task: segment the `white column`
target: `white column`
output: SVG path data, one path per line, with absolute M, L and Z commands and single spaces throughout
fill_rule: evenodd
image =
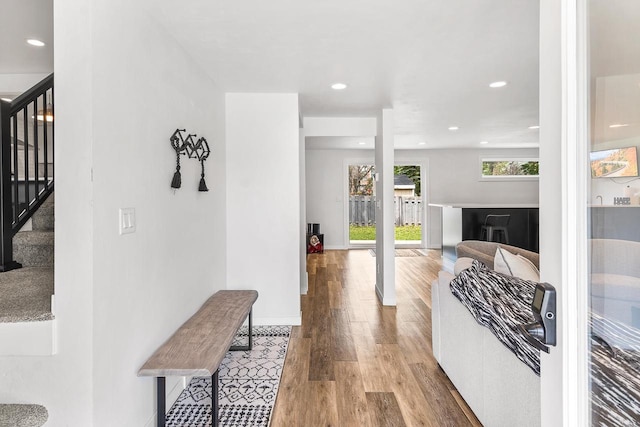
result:
M 394 230 L 395 226 L 394 201 L 394 176 L 393 172 L 394 160 L 393 109 L 383 109 L 377 119 L 377 134 L 375 142 L 376 202 L 376 292 L 383 305 L 396 306 L 395 279 L 395 237 Z
M 256 289 L 260 294 L 254 306 L 255 324 L 300 324 L 300 241 L 303 237 L 300 221 L 300 141 L 298 111 L 298 95 L 290 93 L 227 93 L 226 98 L 226 116 L 227 224 L 227 289 Z

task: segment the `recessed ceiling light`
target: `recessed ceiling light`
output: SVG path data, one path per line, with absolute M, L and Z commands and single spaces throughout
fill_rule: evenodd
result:
M 361 145 L 365 145 L 366 143 L 367 142 L 362 142 L 362 141 L 357 144 Z
M 507 82 L 505 81 L 496 81 L 491 83 L 488 85 L 492 88 L 498 88 L 503 87 L 507 85 Z
M 331 88 L 335 90 L 343 90 L 347 88 L 347 85 L 343 83 L 336 83 L 332 85 Z
M 452 126 L 448 128 L 448 130 L 453 131 L 455 131 L 459 129 L 460 128 L 456 126 Z
M 618 123 L 616 124 L 612 124 L 608 127 L 612 128 L 616 128 L 625 127 L 629 126 L 629 124 L 623 123 Z
M 480 141 L 480 144 L 485 145 L 489 143 L 488 141 Z
M 26 42 L 32 46 L 41 47 L 45 46 L 45 43 L 39 40 L 35 39 L 27 39 Z
M 426 142 L 418 142 L 418 145 L 426 145 Z
M 8 98 L 3 98 L 5 97 L 1 98 L 0 99 L 3 101 L 8 102 L 12 102 L 12 100 Z
M 532 125 L 534 126 L 530 126 L 527 128 L 533 130 L 535 129 L 539 129 L 539 125 Z

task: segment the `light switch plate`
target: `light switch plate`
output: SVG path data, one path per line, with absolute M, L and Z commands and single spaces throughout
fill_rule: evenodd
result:
M 119 233 L 120 235 L 132 233 L 136 232 L 136 225 L 135 208 L 120 208 L 119 211 Z

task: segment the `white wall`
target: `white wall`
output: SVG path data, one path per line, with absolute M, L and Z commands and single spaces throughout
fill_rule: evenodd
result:
M 50 412 L 50 426 L 143 426 L 155 415 L 155 387 L 153 378 L 137 378 L 136 373 L 145 360 L 215 290 L 224 287 L 226 261 L 224 249 L 225 209 L 224 134 L 224 97 L 198 66 L 132 3 L 123 0 L 86 2 L 75 0 L 55 1 L 56 81 L 56 290 L 59 354 L 48 358 L 14 358 L 0 361 L 3 401 L 26 401 L 44 404 Z M 168 139 L 177 126 L 208 137 L 213 153 L 206 165 L 209 193 L 198 193 L 199 164 L 192 160 L 182 160 L 183 187 L 175 192 L 169 188 L 176 161 Z M 136 234 L 118 235 L 118 208 L 135 207 L 137 219 Z
M 532 157 L 538 157 L 538 149 L 457 149 L 455 150 L 414 150 L 400 151 L 396 157 L 398 161 L 421 160 L 429 162 L 427 172 L 428 180 L 428 203 L 491 203 L 538 204 L 538 181 L 480 181 L 480 157 Z M 441 221 L 439 208 L 430 207 L 427 212 L 427 246 L 431 248 L 439 248 L 441 244 Z
M 417 163 L 429 166 L 426 172 L 429 197 L 428 203 L 501 203 L 506 202 L 520 204 L 538 204 L 538 181 L 518 181 L 488 182 L 479 180 L 480 169 L 479 160 L 481 156 L 492 157 L 537 157 L 538 149 L 457 149 L 455 150 L 396 150 L 395 157 L 396 163 Z M 347 248 L 348 242 L 345 238 L 346 218 L 344 204 L 346 178 L 344 165 L 346 160 L 374 161 L 373 150 L 306 150 L 307 186 L 307 221 L 320 223 L 325 237 L 325 243 L 328 248 Z M 428 247 L 440 247 L 440 221 L 437 208 L 431 208 L 428 212 Z
M 626 191 L 628 186 L 632 195 L 640 192 L 640 181 L 629 178 L 618 178 L 616 179 L 606 178 L 591 179 L 591 192 L 590 203 L 597 205 L 601 204 L 600 199 L 596 196 L 602 196 L 602 204 L 607 205 L 614 205 L 614 197 L 626 197 L 627 195 Z
M 127 0 L 96 2 L 93 23 L 93 239 L 94 293 L 93 298 L 94 426 L 144 425 L 154 412 L 154 378 L 136 378 L 136 371 L 159 345 L 163 342 L 214 292 L 225 287 L 225 251 L 223 234 L 225 217 L 224 128 L 224 96 L 196 64 L 162 29 Z M 212 152 L 205 165 L 210 192 L 197 192 L 201 166 L 196 160 L 181 158 L 182 188 L 175 190 L 170 188 L 176 158 L 168 139 L 178 127 L 207 138 Z M 135 234 L 118 235 L 118 208 L 135 207 L 138 227 Z
M 0 401 L 8 403 L 37 403 L 45 405 L 49 411 L 50 426 L 91 425 L 92 402 L 92 329 L 93 325 L 92 248 L 92 188 L 90 180 L 92 149 L 91 103 L 86 101 L 92 94 L 91 69 L 91 3 L 74 0 L 57 0 L 54 10 L 56 46 L 65 46 L 58 50 L 55 58 L 56 78 L 56 132 L 59 139 L 55 149 L 57 162 L 56 185 L 56 225 L 58 232 L 56 238 L 56 312 L 58 353 L 54 356 L 42 357 L 0 357 Z
M 373 150 L 306 150 L 305 160 L 306 164 L 306 214 L 307 222 L 320 224 L 324 239 L 326 249 L 346 249 L 348 242 L 344 241 L 347 235 L 345 211 L 346 171 L 345 161 L 350 160 L 373 164 L 375 160 Z
M 376 117 L 306 117 L 303 119 L 304 127 L 304 134 L 308 137 L 374 137 L 377 132 L 377 121 Z
M 227 183 L 228 187 L 226 200 L 228 232 L 227 239 L 227 285 L 229 289 L 257 289 L 260 295 L 254 307 L 254 316 L 256 324 L 300 324 L 300 241 L 303 237 L 300 216 L 300 202 L 298 100 L 297 94 L 250 94 L 233 93 L 226 96 Z

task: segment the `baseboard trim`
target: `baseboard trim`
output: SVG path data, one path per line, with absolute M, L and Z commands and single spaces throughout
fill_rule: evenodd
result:
M 326 250 L 345 250 L 349 248 L 343 247 L 345 246 L 333 245 L 325 245 L 324 248 Z
M 306 271 L 305 273 L 302 285 L 301 286 L 301 295 L 307 295 L 308 291 L 308 274 Z
M 376 293 L 376 294 L 383 306 L 396 306 L 397 304 L 396 299 L 394 298 L 385 298 L 382 294 L 376 283 L 375 289 Z
M 289 325 L 296 326 L 301 325 L 302 314 L 298 316 L 277 318 L 255 318 L 252 323 L 257 326 L 259 325 L 266 326 L 284 326 Z

